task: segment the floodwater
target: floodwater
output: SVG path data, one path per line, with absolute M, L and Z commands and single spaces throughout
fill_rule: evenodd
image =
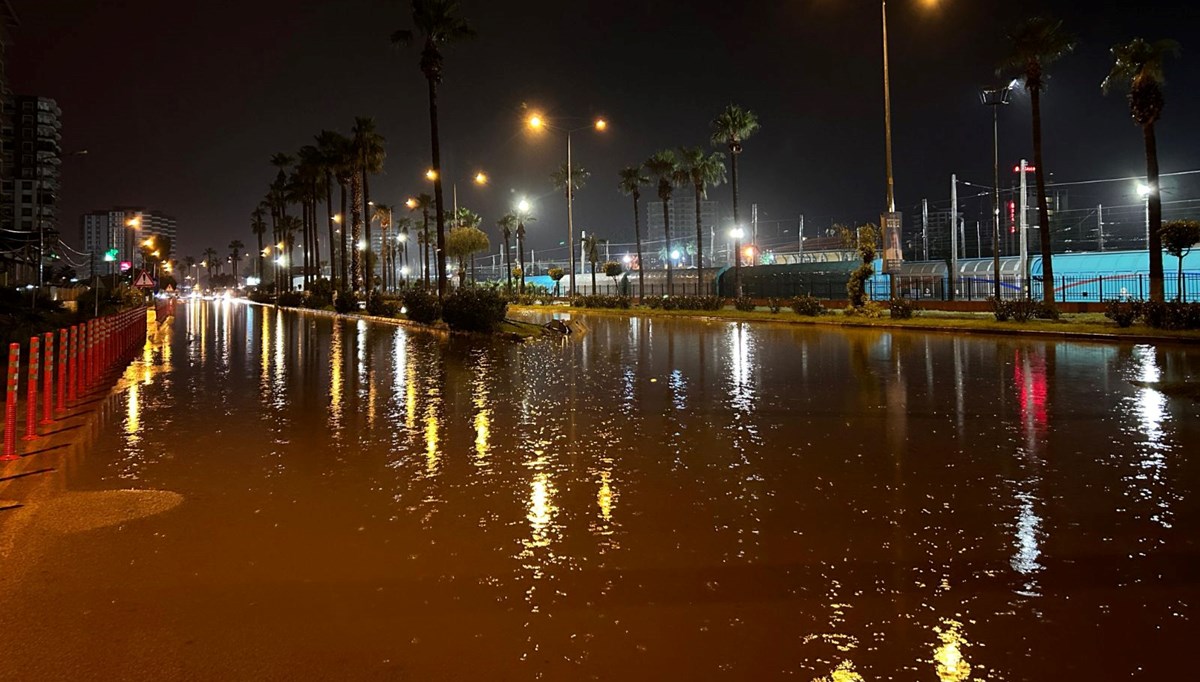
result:
M 969 337 L 589 315 L 582 339 L 519 345 L 303 315 L 241 304 L 196 302 L 181 307 L 163 346 L 147 348 L 109 400 L 87 448 L 56 464 L 54 494 L 25 506 L 0 543 L 0 679 L 759 680 L 1093 680 L 1190 678 L 1200 615 L 1200 404 L 1182 381 L 1200 381 L 1200 351 L 1184 346 L 1105 345 L 995 337 Z M 2 496 L 16 498 L 37 476 L 15 482 Z

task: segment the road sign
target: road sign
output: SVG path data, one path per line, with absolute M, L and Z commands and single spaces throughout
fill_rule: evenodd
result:
M 134 284 L 135 287 L 140 288 L 155 288 L 155 283 L 148 273 L 143 271 L 139 275 Z
M 125 272 L 132 269 L 132 261 L 121 261 L 119 264 L 119 272 Z
M 901 212 L 890 212 L 882 214 L 881 219 L 882 231 L 883 271 L 888 274 L 899 274 L 903 260 L 901 245 L 902 217 Z

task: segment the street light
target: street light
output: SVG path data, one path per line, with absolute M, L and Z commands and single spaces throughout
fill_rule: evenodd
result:
M 743 228 L 739 226 L 730 230 L 730 235 L 734 240 L 734 258 L 735 280 L 735 294 L 739 299 L 742 295 L 742 286 L 740 269 L 741 257 L 740 259 L 741 243 L 741 239 L 745 236 L 745 232 Z
M 993 273 L 994 283 L 993 294 L 996 301 L 1001 299 L 999 252 L 1000 232 L 1000 194 L 998 174 L 998 112 L 1001 107 L 1009 104 L 1012 84 L 1010 83 L 1002 87 L 981 90 L 980 97 L 982 104 L 992 107 L 993 115 L 993 147 L 994 157 L 993 206 Z
M 533 113 L 526 119 L 527 125 L 533 131 L 548 130 L 564 134 L 566 138 L 567 154 L 567 176 L 566 180 L 568 207 L 568 237 L 567 241 L 568 257 L 570 268 L 570 295 L 575 296 L 576 272 L 575 268 L 573 216 L 573 175 L 571 134 L 582 130 L 593 129 L 598 132 L 604 132 L 608 129 L 609 123 L 605 118 L 597 118 L 587 125 L 571 129 L 560 128 L 550 125 L 541 114 Z

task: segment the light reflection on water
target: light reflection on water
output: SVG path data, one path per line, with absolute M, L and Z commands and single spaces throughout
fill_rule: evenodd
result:
M 133 470 L 144 485 L 179 491 L 188 499 L 178 515 L 155 519 L 165 554 L 189 555 L 189 539 L 205 545 L 204 579 L 249 605 L 248 570 L 260 585 L 282 582 L 281 619 L 317 585 L 364 585 L 339 597 L 337 630 L 312 622 L 333 647 L 352 641 L 381 658 L 403 659 L 417 678 L 484 669 L 515 671 L 512 678 L 695 679 L 731 678 L 1011 680 L 1115 677 L 1170 668 L 1171 654 L 1193 635 L 1197 586 L 1169 566 L 1195 559 L 1188 543 L 1199 525 L 1196 466 L 1177 456 L 1200 445 L 1196 404 L 1127 381 L 1196 380 L 1198 359 L 1187 350 L 1144 347 L 1098 354 L 1093 346 L 876 332 L 824 333 L 804 328 L 594 316 L 583 340 L 522 345 L 438 336 L 241 305 L 188 303 L 175 351 L 147 349 L 127 390 L 121 439 L 103 443 L 77 476 L 100 484 Z M 160 579 L 139 564 L 125 567 L 131 581 Z M 230 354 L 241 333 L 247 335 L 246 354 Z M 463 641 L 479 642 L 479 651 L 458 656 Z M 1105 661 L 1088 653 L 1104 640 Z

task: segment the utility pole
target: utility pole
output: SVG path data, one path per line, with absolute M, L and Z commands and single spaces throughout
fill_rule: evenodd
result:
M 956 296 L 956 286 L 958 270 L 958 222 L 957 199 L 957 185 L 956 174 L 952 174 L 951 179 L 950 235 L 951 239 L 951 261 L 949 271 L 950 300 L 954 300 Z
M 922 200 L 922 231 L 923 253 L 923 261 L 929 261 L 929 250 L 928 229 L 929 223 L 928 202 L 927 198 Z
M 805 218 L 804 214 L 799 215 L 798 238 L 798 254 L 802 257 L 798 260 L 803 261 L 804 239 Z
M 1098 234 L 1098 251 L 1103 252 L 1104 248 L 1103 217 L 1103 207 L 1100 203 L 1097 208 Z
M 1027 203 L 1028 199 L 1027 172 L 1028 165 L 1026 160 L 1022 159 L 1019 166 L 1020 177 L 1019 202 L 1019 269 L 1022 279 L 1022 288 L 1027 298 L 1032 295 L 1030 284 L 1030 278 L 1028 256 L 1027 227 Z

